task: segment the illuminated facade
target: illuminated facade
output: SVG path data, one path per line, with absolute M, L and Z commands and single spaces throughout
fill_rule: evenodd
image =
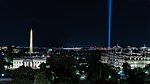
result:
M 150 52 L 149 48 L 144 47 L 137 49 L 139 48 L 133 47 L 129 47 L 125 49 L 124 49 L 119 46 L 117 46 L 113 47 L 108 53 L 103 53 L 101 57 L 101 61 L 102 63 L 106 63 L 110 65 L 114 65 L 113 66 L 122 68 L 123 63 L 124 63 L 126 62 L 130 64 L 131 68 L 132 69 L 138 67 L 143 68 L 146 66 L 144 65 L 150 64 L 150 59 L 149 55 L 150 57 Z
M 13 61 L 13 66 L 9 68 L 13 69 L 18 68 L 23 65 L 26 67 L 26 66 L 30 67 L 34 69 L 39 69 L 40 67 L 38 66 L 42 63 L 46 63 L 46 58 L 31 58 L 27 59 L 23 58 L 14 58 Z
M 122 67 L 123 63 L 125 63 L 124 56 L 120 55 L 121 56 L 112 54 L 108 54 L 106 55 L 102 55 L 101 57 L 101 61 L 102 63 L 106 63 L 112 65 L 116 67 Z
M 150 57 L 146 57 L 138 56 L 130 56 L 132 57 L 128 57 L 124 58 L 126 59 L 126 62 L 130 64 L 132 69 L 138 67 L 144 68 L 146 66 L 144 65 L 150 64 Z

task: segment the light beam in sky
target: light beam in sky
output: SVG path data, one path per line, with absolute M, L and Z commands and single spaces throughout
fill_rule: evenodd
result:
M 108 0 L 108 48 L 112 47 L 111 46 L 111 32 L 112 20 L 112 0 Z

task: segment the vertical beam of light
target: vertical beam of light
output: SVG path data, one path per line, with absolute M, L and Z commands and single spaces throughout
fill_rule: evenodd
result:
M 112 47 L 111 46 L 111 30 L 112 18 L 112 0 L 108 0 L 108 48 Z

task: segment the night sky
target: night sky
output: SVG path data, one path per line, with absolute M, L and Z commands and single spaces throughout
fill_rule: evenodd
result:
M 75 47 L 84 46 L 82 47 L 89 46 L 107 46 L 108 26 L 107 22 L 108 12 L 108 4 L 107 0 L 0 0 L 0 45 L 11 45 L 24 46 L 28 46 L 30 25 L 32 25 L 34 32 L 34 46 L 60 47 Z M 113 0 L 112 31 L 112 45 L 118 44 L 122 46 L 132 45 L 135 46 L 141 46 L 145 44 L 150 47 L 150 0 Z

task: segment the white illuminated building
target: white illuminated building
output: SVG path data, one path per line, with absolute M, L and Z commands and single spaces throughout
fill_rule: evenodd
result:
M 38 66 L 42 63 L 46 63 L 46 58 L 14 58 L 13 61 L 13 66 L 9 68 L 14 69 L 18 68 L 23 65 L 26 67 L 30 67 L 34 69 L 39 69 L 40 67 Z
M 126 62 L 129 63 L 132 69 L 138 67 L 144 68 L 146 66 L 144 65 L 150 64 L 150 57 L 146 57 L 138 56 L 129 56 L 131 57 L 126 57 L 127 61 L 126 59 Z
M 139 49 L 138 49 L 134 47 L 129 47 L 125 49 L 122 48 L 118 46 L 115 46 L 117 47 L 111 49 L 108 53 L 103 53 L 101 57 L 101 61 L 102 63 L 106 63 L 110 65 L 114 65 L 113 66 L 122 68 L 123 63 L 127 62 L 128 63 L 130 64 L 131 68 L 132 69 L 138 67 L 143 68 L 146 66 L 144 65 L 150 64 L 150 59 L 149 55 L 150 57 L 150 52 L 149 48 L 145 47 L 143 47 Z M 123 52 L 124 49 L 124 51 L 128 50 L 128 52 Z
M 29 53 L 30 57 L 18 58 L 13 58 L 13 65 L 9 67 L 5 67 L 8 69 L 14 69 L 19 68 L 19 67 L 24 65 L 26 67 L 30 67 L 34 69 L 39 69 L 40 67 L 38 66 L 42 63 L 46 63 L 46 58 L 42 57 L 38 58 L 31 55 L 34 53 L 35 54 L 33 51 L 33 47 L 34 49 L 33 44 L 33 31 L 31 28 L 30 33 L 30 40 L 29 51 L 28 55 Z

